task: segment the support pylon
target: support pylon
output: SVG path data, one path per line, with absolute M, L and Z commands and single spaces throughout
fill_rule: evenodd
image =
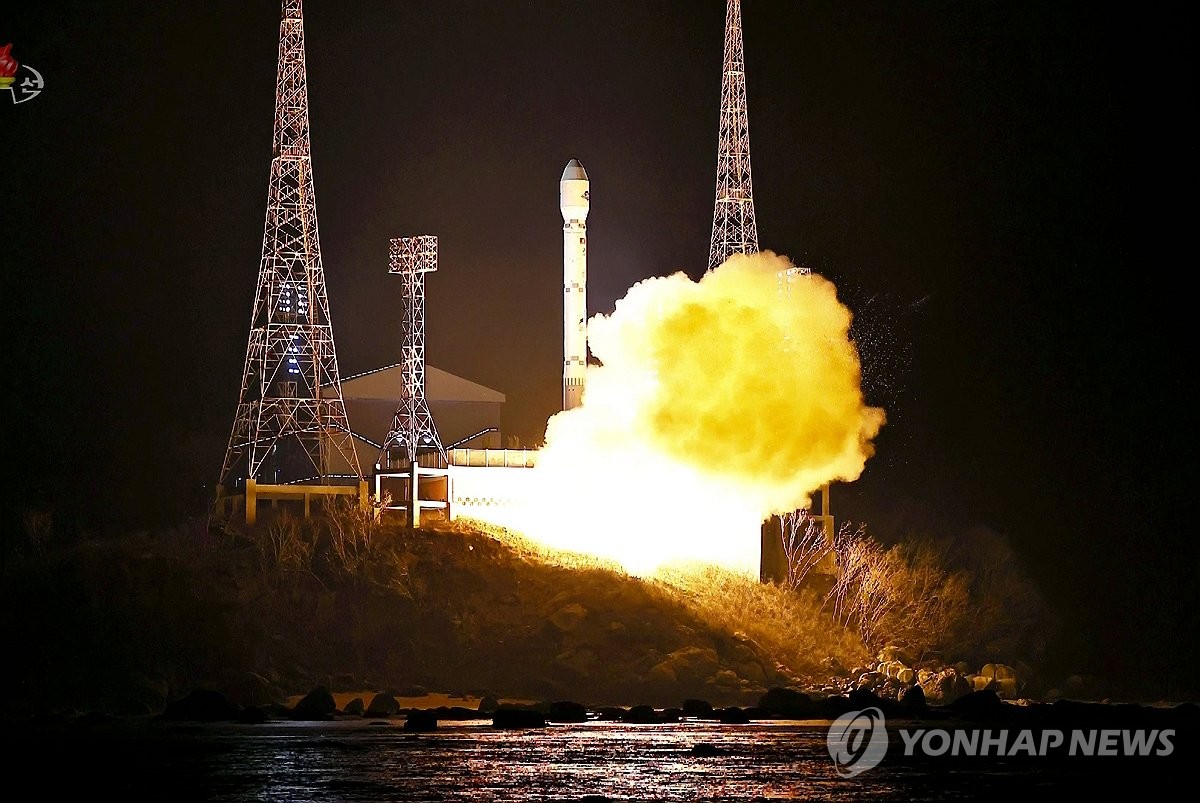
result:
M 708 268 L 712 270 L 720 265 L 733 253 L 754 253 L 759 250 L 753 197 L 749 137 L 749 128 L 740 0 L 727 0 L 714 214 Z
M 447 455 L 441 443 L 425 394 L 425 301 L 424 282 L 425 274 L 437 270 L 437 236 L 426 235 L 408 238 L 395 238 L 390 241 L 389 256 L 389 272 L 400 275 L 403 281 L 402 340 L 401 363 L 401 394 L 391 427 L 382 445 L 379 463 L 382 468 L 395 468 L 416 463 L 420 452 L 436 452 L 442 466 L 447 465 Z
M 302 0 L 283 0 L 280 29 L 273 148 L 262 253 L 239 402 L 220 478 L 222 488 L 239 487 L 249 478 L 259 483 L 328 482 L 335 473 L 362 480 L 342 394 L 319 242 L 310 143 Z

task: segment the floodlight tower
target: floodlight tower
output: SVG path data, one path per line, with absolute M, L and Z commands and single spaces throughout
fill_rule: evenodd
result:
M 754 253 L 759 250 L 752 187 L 748 116 L 740 0 L 727 0 L 717 166 L 715 203 L 708 270 L 716 268 L 733 253 Z
M 400 397 L 391 428 L 383 443 L 379 460 L 381 468 L 395 468 L 416 463 L 419 452 L 436 452 L 443 466 L 447 464 L 447 455 L 438 435 L 425 395 L 425 303 L 424 274 L 437 270 L 437 236 L 424 236 L 390 239 L 389 258 L 389 273 L 401 275 L 403 283 L 402 341 L 401 370 L 402 384 Z
M 319 244 L 309 130 L 302 0 L 283 0 L 280 28 L 273 147 L 263 245 L 239 402 L 219 482 L 224 489 L 238 486 L 248 479 L 259 483 L 328 482 L 332 468 L 343 469 L 363 478 L 353 443 L 342 393 Z

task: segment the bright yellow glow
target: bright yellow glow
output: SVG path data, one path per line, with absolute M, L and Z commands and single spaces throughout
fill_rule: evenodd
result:
M 647 576 L 664 567 L 710 564 L 758 576 L 759 526 L 767 516 L 809 506 L 811 494 L 828 481 L 853 481 L 861 475 L 885 417 L 882 409 L 866 407 L 861 390 L 859 356 L 848 334 L 852 313 L 837 300 L 835 285 L 817 274 L 780 278 L 793 263 L 771 252 L 734 256 L 696 283 L 682 273 L 646 280 L 632 287 L 610 315 L 597 315 L 588 322 L 589 347 L 603 365 L 588 367 L 583 405 L 551 417 L 536 468 L 528 470 L 529 502 L 479 513 L 493 523 L 512 528 L 551 548 L 580 552 L 615 561 L 632 574 Z

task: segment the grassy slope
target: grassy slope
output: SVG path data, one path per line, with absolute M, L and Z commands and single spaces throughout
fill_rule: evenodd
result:
M 329 558 L 329 530 L 318 522 L 289 522 L 240 533 L 196 523 L 171 531 L 42 547 L 8 563 L 0 590 L 0 631 L 16 659 L 4 662 L 3 677 L 16 709 L 29 711 L 104 710 L 120 713 L 153 711 L 197 687 L 217 688 L 245 705 L 283 700 L 322 684 L 334 691 L 402 691 L 414 685 L 451 693 L 534 699 L 573 699 L 592 705 L 677 705 L 686 697 L 703 697 L 717 704 L 748 704 L 771 685 L 817 681 L 821 659 L 833 655 L 849 667 L 866 656 L 862 646 L 829 620 L 814 599 L 717 572 L 647 582 L 571 556 L 547 555 L 508 535 L 459 526 L 412 532 L 397 527 L 379 526 L 358 547 L 355 563 Z M 299 556 L 281 557 L 290 548 L 299 548 Z

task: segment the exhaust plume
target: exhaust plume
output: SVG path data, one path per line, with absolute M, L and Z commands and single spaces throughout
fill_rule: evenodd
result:
M 885 418 L 883 409 L 865 406 L 858 355 L 849 335 L 852 313 L 838 300 L 834 284 L 819 275 L 784 277 L 792 262 L 770 251 L 749 255 L 737 254 L 696 282 L 682 273 L 641 281 L 606 315 L 596 315 L 588 322 L 588 343 L 600 365 L 589 366 L 582 406 L 556 414 L 548 421 L 544 446 L 530 475 L 530 502 L 494 520 L 550 547 L 591 554 L 618 562 L 633 574 L 648 575 L 660 567 L 710 563 L 758 576 L 759 525 L 771 515 L 809 507 L 812 493 L 829 481 L 853 481 L 861 475 Z

